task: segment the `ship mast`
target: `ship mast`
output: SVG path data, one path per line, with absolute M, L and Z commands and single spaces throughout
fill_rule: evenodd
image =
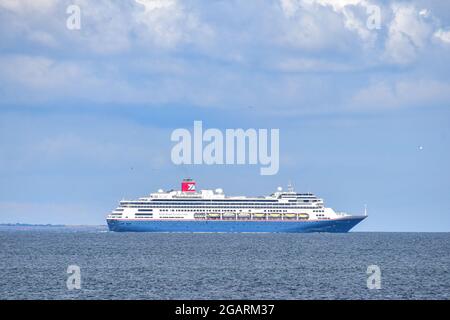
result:
M 288 192 L 293 193 L 294 191 L 293 185 L 292 184 L 290 180 L 288 183 Z

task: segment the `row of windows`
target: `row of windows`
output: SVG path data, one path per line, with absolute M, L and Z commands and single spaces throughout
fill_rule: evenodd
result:
M 236 219 L 236 217 L 221 217 L 223 218 L 218 217 L 198 216 L 197 216 L 193 218 L 201 220 L 239 220 L 278 220 L 281 218 L 277 217 L 266 216 L 264 217 L 252 217 L 248 216 L 244 217 L 240 216 Z M 307 220 L 310 218 L 306 217 L 286 217 L 286 216 L 281 219 L 286 220 Z M 329 219 L 327 218 L 322 218 L 325 219 Z
M 259 200 L 251 199 L 159 199 L 157 200 L 150 200 L 153 202 L 182 201 L 184 202 L 189 201 L 200 202 L 198 201 L 205 202 L 215 202 L 213 201 L 220 202 L 270 202 L 276 202 L 279 200 L 273 199 L 263 199 Z
M 182 201 L 181 200 L 155 201 L 138 202 L 130 201 L 121 201 L 121 204 L 126 205 L 124 204 L 133 205 L 149 205 L 147 204 L 164 205 L 169 203 L 172 204 L 183 204 L 181 205 L 194 204 L 200 205 L 202 204 L 206 205 L 217 204 L 229 203 L 245 205 L 248 204 L 256 205 L 275 204 L 284 204 L 288 205 L 292 203 L 299 202 L 317 202 L 321 200 L 315 199 L 305 199 L 301 200 L 299 199 L 297 200 L 288 200 L 289 203 L 283 203 L 277 200 L 258 201 L 250 200 L 244 200 L 246 201 L 238 200 L 222 200 L 224 201 L 214 200 Z
M 182 216 L 160 216 L 160 218 L 164 218 L 179 219 L 184 219 L 184 217 Z
M 202 209 L 198 210 L 161 210 L 161 212 L 187 212 L 204 213 L 208 213 L 213 212 L 218 213 L 222 212 L 223 213 L 235 213 L 238 211 L 236 210 L 215 210 L 217 209 L 207 210 Z M 265 212 L 274 213 L 286 213 L 289 211 L 287 210 L 265 210 L 262 212 L 267 213 Z M 324 216 L 324 214 L 317 214 L 317 216 Z M 313 211 L 316 212 L 325 212 L 323 211 Z M 256 213 L 260 212 L 262 211 L 256 211 Z M 248 210 L 248 212 L 251 212 L 251 210 Z
M 233 213 L 237 211 L 238 210 L 217 210 L 215 209 L 211 210 L 207 210 L 201 209 L 199 210 L 174 210 L 171 212 L 231 212 Z M 286 212 L 289 210 L 264 210 L 264 212 Z M 249 210 L 247 211 L 251 212 L 251 210 Z
M 121 203 L 126 204 L 140 204 L 157 203 L 157 204 L 177 201 L 185 203 L 207 203 L 216 202 L 221 203 L 225 202 L 242 203 L 247 203 L 251 202 L 260 203 L 269 203 L 280 202 L 276 199 L 263 199 L 259 200 L 251 199 L 156 199 L 158 200 L 138 201 L 121 201 Z M 319 201 L 314 195 L 310 197 L 296 197 L 295 199 L 289 200 L 289 202 L 304 201 Z M 282 197 L 285 198 L 291 198 L 289 197 Z
M 286 206 L 295 205 L 295 203 L 289 203 L 277 202 L 267 203 L 247 202 L 243 203 L 229 202 L 223 203 L 225 202 L 210 202 L 198 203 L 180 202 L 176 202 L 175 201 L 168 203 L 169 202 L 159 203 L 155 202 L 137 203 L 125 203 L 121 202 L 121 205 L 125 206 L 126 205 L 130 206 L 135 205 L 177 205 L 192 206 L 196 205 L 199 206 L 204 205 L 202 206 L 221 205 L 239 205 L 244 206 L 251 205 L 256 206 L 284 205 Z M 304 202 L 310 202 L 308 200 Z
M 320 207 L 322 206 L 309 205 L 311 206 L 291 206 L 277 205 L 255 206 L 215 206 L 211 205 L 207 206 L 194 206 L 172 205 L 166 205 L 164 206 L 126 206 L 124 207 L 131 208 L 155 208 L 153 209 L 162 208 L 181 208 L 202 209 L 207 208 L 230 209 L 228 208 L 235 209 L 263 209 L 267 208 L 276 209 L 310 209 Z M 144 210 L 142 209 L 137 209 L 140 210 Z M 116 211 L 118 211 L 117 208 Z
M 316 199 L 314 200 L 290 200 L 286 203 L 280 202 L 276 200 L 271 200 L 268 202 L 255 201 L 251 200 L 247 201 L 232 201 L 234 200 L 220 201 L 215 200 L 207 201 L 203 200 L 194 202 L 188 201 L 173 200 L 161 202 L 161 201 L 134 202 L 133 201 L 129 202 L 125 202 L 121 201 L 120 203 L 123 205 L 169 205 L 167 204 L 176 205 L 174 204 L 185 205 L 193 204 L 200 205 L 222 205 L 225 203 L 245 205 L 271 205 L 275 204 L 286 205 L 291 205 L 297 202 L 318 202 L 321 200 Z
M 160 212 L 234 212 L 238 211 L 236 209 L 230 210 L 229 208 L 223 209 L 212 208 L 210 209 L 199 208 L 197 209 L 171 209 L 173 210 L 167 209 L 161 209 Z M 264 212 L 286 212 L 289 210 L 282 208 L 280 209 L 272 209 L 264 210 Z M 294 209 L 310 209 L 312 208 L 304 207 L 301 207 L 297 208 L 291 208 Z M 324 212 L 324 210 L 313 210 L 313 212 Z M 263 208 L 256 208 L 254 209 L 259 209 L 261 210 Z M 249 212 L 253 211 L 250 208 Z M 239 208 L 238 207 L 241 211 L 244 209 Z M 249 208 L 245 209 L 246 210 Z
M 213 202 L 224 203 L 222 202 L 245 203 L 251 202 L 262 203 L 277 202 L 279 201 L 275 199 L 273 200 L 236 200 L 214 199 L 162 199 L 157 199 L 159 200 L 141 201 L 121 201 L 121 203 L 126 204 L 140 204 L 157 203 L 157 204 L 170 202 L 171 203 L 175 202 L 192 203 L 209 203 Z

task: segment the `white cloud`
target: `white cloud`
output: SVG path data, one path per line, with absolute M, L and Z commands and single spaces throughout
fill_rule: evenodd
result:
M 72 99 L 87 100 L 99 103 L 112 102 L 128 102 L 132 103 L 139 102 L 142 98 L 143 90 L 140 92 L 118 76 L 116 67 L 105 64 L 86 61 L 82 62 L 75 60 L 60 60 L 39 56 L 15 55 L 0 56 L 0 68 L 2 72 L 0 76 L 0 87 L 9 93 L 2 98 L 3 104 L 14 103 L 26 103 L 32 101 L 34 105 L 62 100 L 61 107 Z
M 383 110 L 413 107 L 425 107 L 433 105 L 438 105 L 447 104 L 450 100 L 450 83 L 429 79 L 404 79 L 392 81 L 377 81 L 365 88 L 357 92 L 351 99 L 349 105 L 351 110 Z
M 286 19 L 280 21 L 280 31 L 274 41 L 279 46 L 287 46 L 309 51 L 313 51 L 328 50 L 333 48 L 337 51 L 345 50 L 349 47 L 348 44 L 350 37 L 346 32 L 342 18 L 339 14 L 324 6 L 319 5 L 302 1 L 288 0 L 282 0 L 280 4 L 284 15 Z M 327 21 L 326 25 L 323 21 Z
M 377 1 L 359 0 L 279 0 L 285 16 L 292 20 L 299 20 L 297 29 L 293 27 L 296 36 L 293 40 L 300 46 L 308 47 L 308 44 L 321 49 L 330 47 L 324 44 L 332 45 L 335 49 L 339 49 L 338 43 L 345 41 L 343 27 L 359 36 L 360 42 L 351 42 L 351 46 L 355 47 L 359 45 L 368 52 L 378 49 L 375 46 L 382 33 L 378 30 L 368 30 L 367 25 L 368 14 L 367 9 L 376 4 L 380 9 L 382 14 L 381 18 L 382 26 L 387 27 L 388 32 L 385 43 L 383 59 L 388 62 L 398 64 L 408 64 L 414 62 L 428 44 L 435 30 L 440 23 L 429 9 L 416 7 L 414 3 L 406 3 L 394 1 L 388 6 Z M 321 16 L 321 7 L 331 8 L 340 18 L 343 26 L 339 25 L 339 20 L 334 20 L 333 16 Z M 442 30 L 438 30 L 433 35 L 445 43 L 449 35 Z M 325 37 L 327 33 L 333 37 Z M 313 18 L 318 17 L 319 23 Z M 312 43 L 311 38 L 316 41 Z M 321 23 L 326 20 L 326 24 Z
M 347 6 L 351 5 L 355 6 L 356 5 L 367 5 L 367 1 L 365 0 L 305 0 L 305 2 L 320 3 L 318 4 L 332 6 L 336 11 L 341 10 L 342 10 Z
M 136 29 L 143 39 L 151 41 L 156 47 L 173 48 L 182 43 L 191 43 L 202 42 L 206 40 L 205 38 L 211 37 L 213 33 L 211 28 L 200 20 L 197 14 L 184 8 L 181 1 L 174 0 L 136 0 L 136 2 L 144 6 L 144 10 L 136 13 L 134 17 L 137 23 Z
M 431 14 L 430 10 L 426 9 L 422 9 L 421 11 L 420 9 L 419 15 L 423 17 L 427 18 L 431 16 Z
M 37 14 L 40 13 L 47 13 L 53 10 L 57 4 L 58 0 L 0 0 L 0 8 L 4 8 L 8 10 L 19 14 L 24 12 Z
M 81 29 L 76 31 L 65 28 L 56 31 L 62 33 L 61 36 L 65 38 L 65 42 L 70 43 L 76 52 L 86 52 L 103 55 L 116 54 L 129 51 L 132 43 L 131 39 L 132 29 L 135 24 L 131 15 L 131 6 L 126 2 L 115 2 L 107 0 L 73 0 L 72 2 L 80 7 L 81 19 Z M 69 16 L 65 13 L 64 20 Z M 67 5 L 72 3 L 67 2 Z
M 53 47 L 53 48 L 58 46 L 58 42 L 57 41 L 53 35 L 47 32 L 37 30 L 39 31 L 33 31 L 29 34 L 28 38 L 32 41 L 38 44 L 40 44 L 47 47 Z
M 288 16 L 292 16 L 304 7 L 307 6 L 316 5 L 327 6 L 331 7 L 335 11 L 342 11 L 346 6 L 367 5 L 368 2 L 365 0 L 279 0 L 284 11 Z
M 364 0 L 280 0 L 281 5 L 286 16 L 289 17 L 294 17 L 305 11 L 305 9 L 310 10 L 312 14 L 317 14 L 321 7 L 330 8 L 339 15 L 344 27 L 349 30 L 355 32 L 364 42 L 368 42 L 372 45 L 376 38 L 376 32 L 368 29 L 366 23 L 368 16 L 366 11 L 370 4 L 368 1 Z M 326 28 L 323 24 L 322 28 Z M 339 30 L 333 29 L 335 32 Z
M 439 29 L 434 33 L 434 37 L 435 37 L 444 43 L 449 44 L 450 44 L 450 30 Z
M 330 61 L 311 58 L 289 58 L 279 61 L 276 65 L 276 70 L 284 72 L 345 72 L 355 70 L 355 69 L 348 65 L 344 63 L 339 63 Z
M 418 54 L 422 51 L 429 41 L 432 34 L 433 28 L 432 22 L 427 19 L 427 15 L 423 14 L 424 10 L 418 10 L 414 5 L 408 4 L 398 4 L 396 3 L 392 5 L 392 9 L 394 16 L 388 27 L 388 36 L 385 47 L 385 56 L 388 61 L 400 64 L 408 64 L 415 60 Z
M 36 56 L 16 55 L 0 56 L 0 66 L 2 73 L 0 80 L 8 84 L 14 83 L 27 88 L 39 90 L 44 89 L 59 89 L 70 86 L 74 86 L 85 81 L 89 82 L 88 70 L 84 69 L 82 65 L 75 63 L 57 61 L 49 58 Z
M 154 48 L 173 49 L 186 43 L 202 46 L 213 34 L 212 29 L 200 19 L 192 7 L 188 10 L 183 6 L 183 2 L 178 0 L 135 0 L 121 1 L 99 0 L 65 0 L 61 1 L 51 0 L 25 0 L 21 1 L 13 0 L 0 0 L 0 10 L 11 14 L 5 17 L 10 21 L 2 21 L 11 33 L 21 37 L 25 35 L 27 39 L 44 46 L 54 47 L 57 42 L 68 44 L 76 52 L 87 52 L 101 55 L 123 53 L 132 49 L 147 50 Z M 73 4 L 79 6 L 81 15 L 81 30 L 68 30 L 65 26 L 68 15 L 66 11 L 67 6 Z
M 145 11 L 148 12 L 155 10 L 163 9 L 172 8 L 176 7 L 178 4 L 176 0 L 135 0 L 136 2 L 141 4 L 145 6 Z
M 336 89 L 331 78 L 338 84 L 347 81 L 349 87 L 361 80 L 366 81 L 373 69 L 391 68 L 393 64 L 413 66 L 415 61 L 427 65 L 427 55 L 446 48 L 438 44 L 450 42 L 450 33 L 427 6 L 394 1 L 387 4 L 374 0 L 287 0 L 232 2 L 210 2 L 206 4 L 197 0 L 142 0 L 112 1 L 108 0 L 20 1 L 0 0 L 0 40 L 6 52 L 25 52 L 25 54 L 0 54 L 0 91 L 3 105 L 10 103 L 37 103 L 79 100 L 100 103 L 149 104 L 187 104 L 212 107 L 237 106 L 250 104 L 270 108 L 275 102 L 285 109 L 314 108 L 320 105 L 338 105 L 345 89 Z M 81 7 L 81 31 L 72 31 L 65 29 L 65 6 L 73 2 Z M 366 9 L 373 4 L 382 4 L 382 30 L 369 30 L 366 25 L 368 16 Z M 318 77 L 308 82 L 302 73 L 314 74 Z

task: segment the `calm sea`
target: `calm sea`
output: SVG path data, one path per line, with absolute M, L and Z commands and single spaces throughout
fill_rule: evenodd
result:
M 162 234 L 140 233 L 112 233 L 100 228 L 25 228 L 21 230 L 4 226 L 0 230 L 0 299 L 450 299 L 450 233 L 359 233 L 337 234 Z M 81 290 L 67 290 L 68 265 L 79 265 L 81 274 Z M 367 289 L 367 269 L 369 265 L 377 265 L 380 269 L 381 289 Z

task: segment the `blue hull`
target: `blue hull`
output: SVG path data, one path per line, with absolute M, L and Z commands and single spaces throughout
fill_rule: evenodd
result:
M 367 217 L 363 216 L 353 216 L 335 220 L 309 221 L 257 221 L 253 220 L 249 221 L 206 220 L 186 221 L 176 220 L 178 221 L 156 220 L 132 220 L 108 219 L 107 222 L 110 231 L 123 232 L 182 232 L 186 233 L 199 232 L 212 232 L 235 233 L 249 232 L 254 233 L 260 232 L 269 233 L 297 233 L 320 232 L 343 233 L 347 232 L 364 219 Z

